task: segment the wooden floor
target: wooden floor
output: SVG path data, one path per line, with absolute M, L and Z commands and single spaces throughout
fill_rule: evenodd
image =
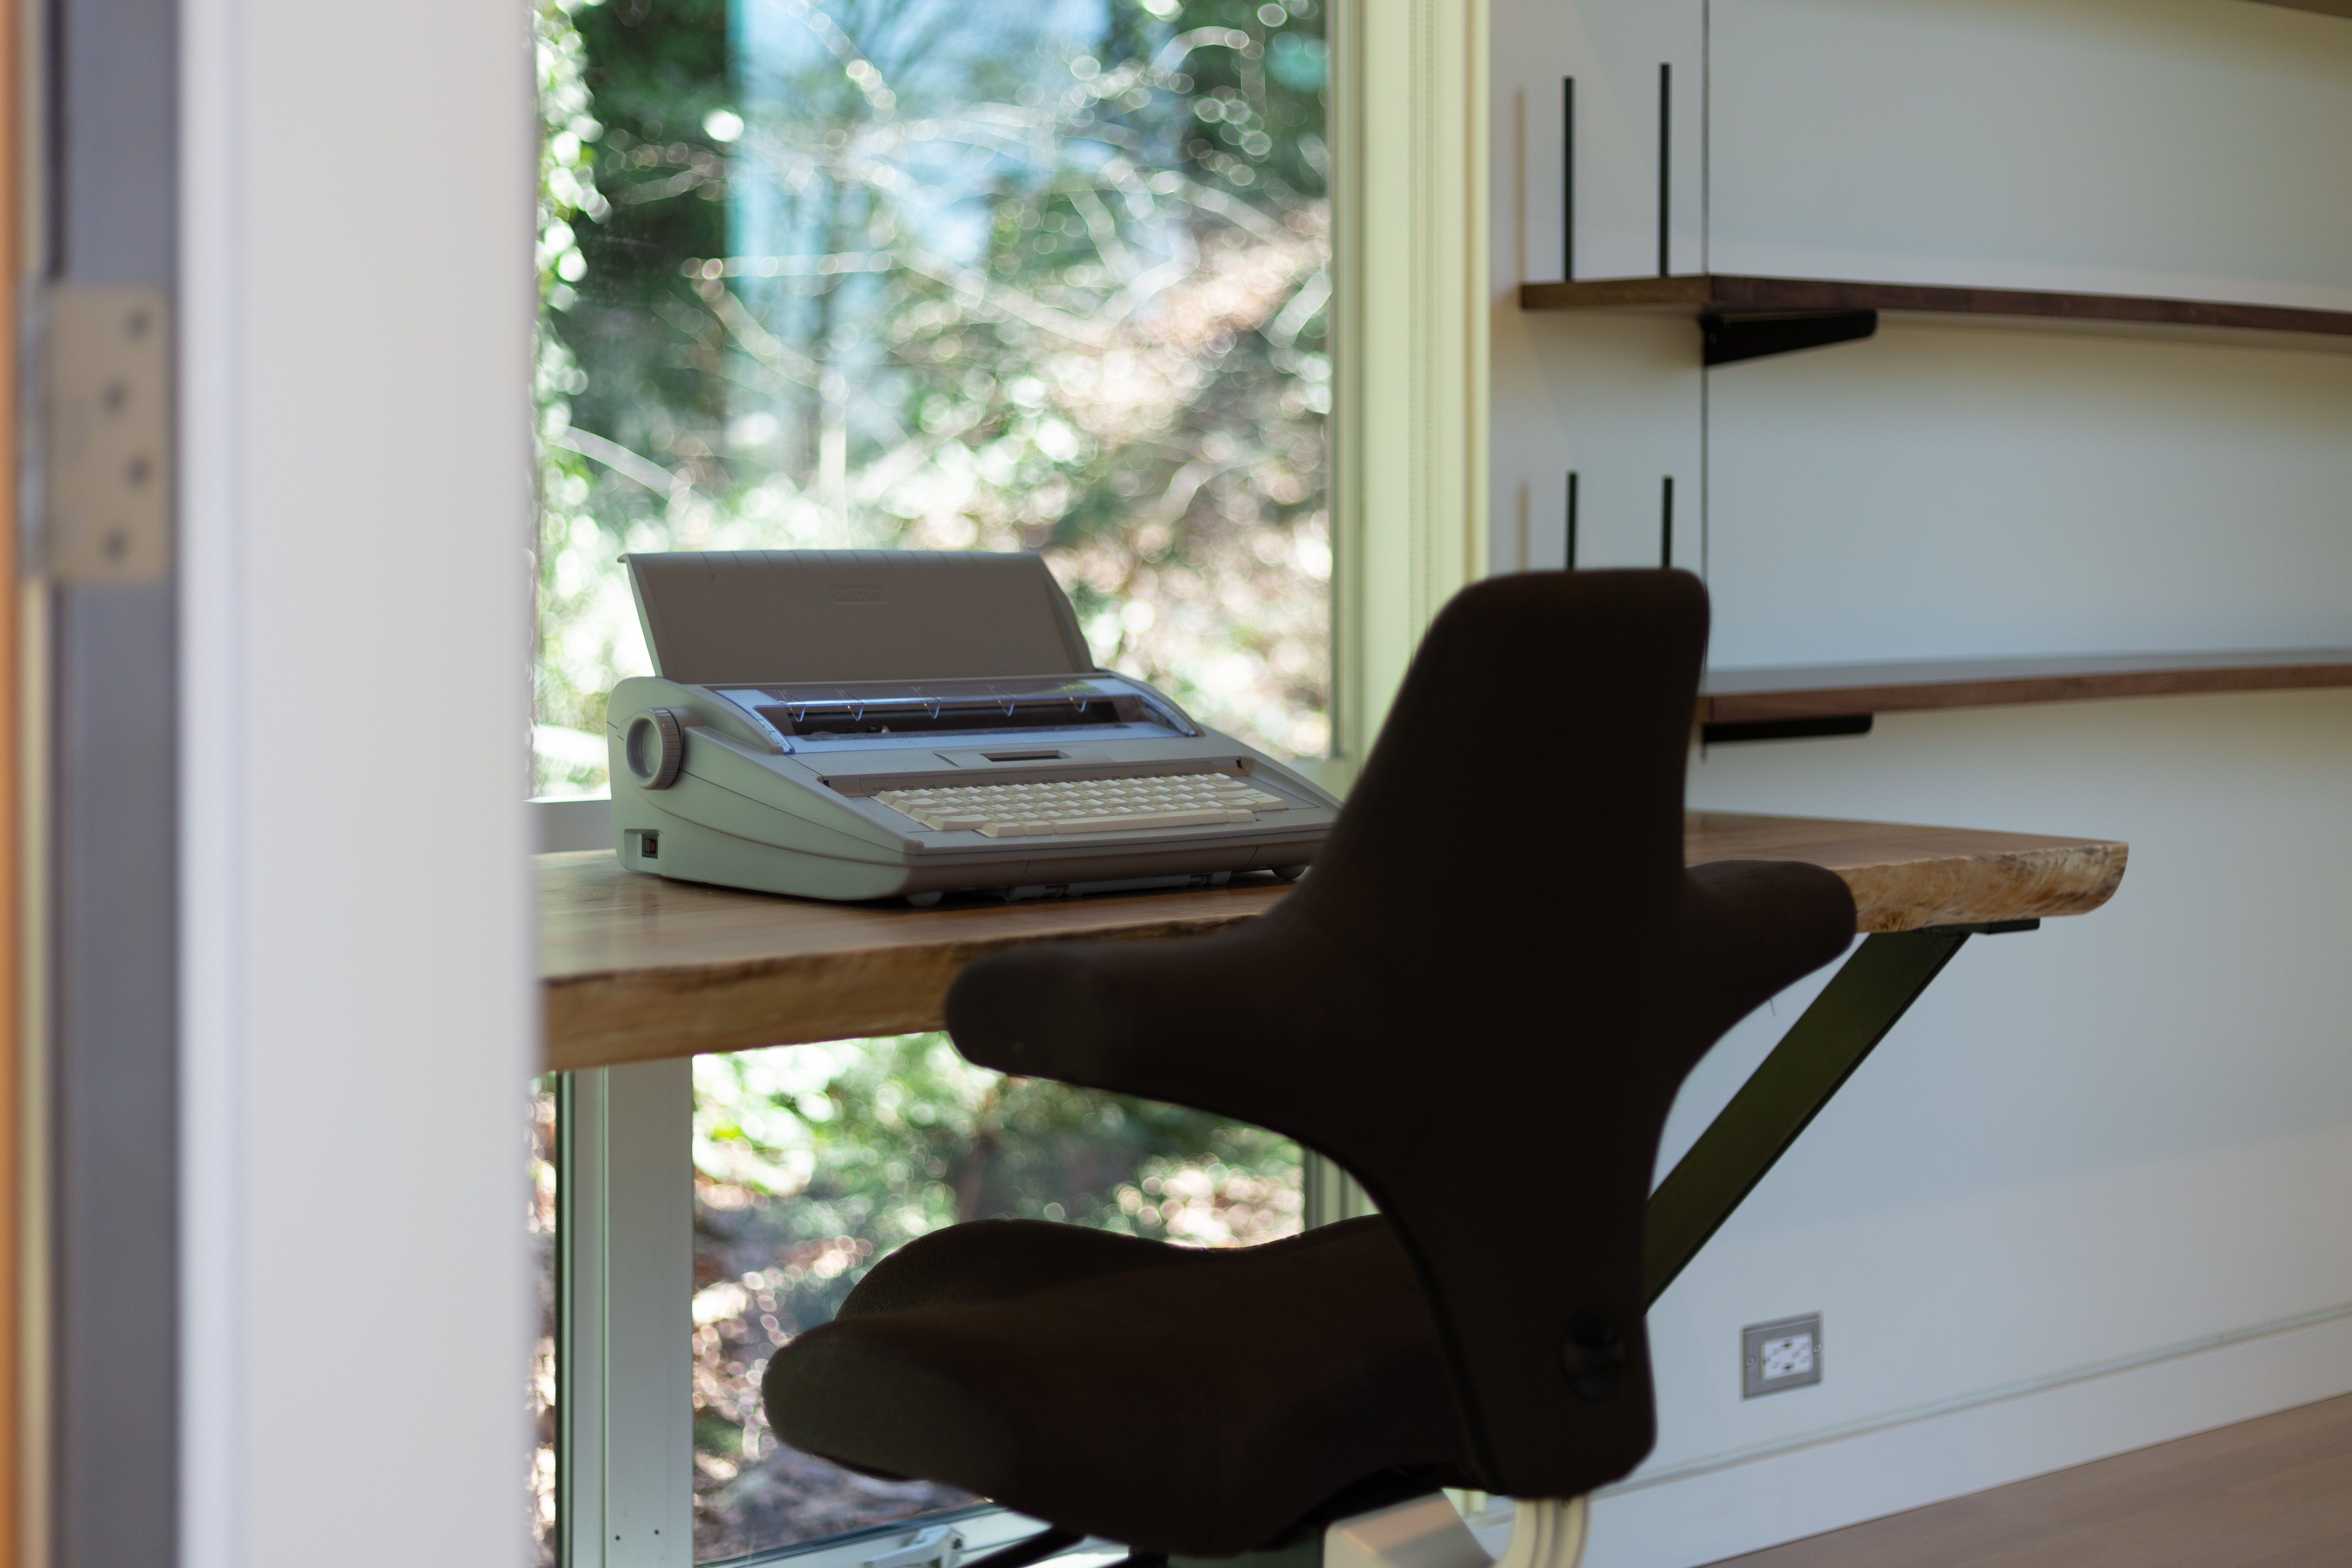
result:
M 2352 1395 L 2347 1395 L 1732 1559 L 1717 1568 L 2293 1568 L 2352 1565 Z

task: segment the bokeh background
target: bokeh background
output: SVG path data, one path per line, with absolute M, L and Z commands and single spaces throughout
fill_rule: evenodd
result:
M 534 9 L 543 123 L 539 255 L 543 308 L 535 375 L 541 461 L 534 779 L 541 795 L 603 793 L 604 700 L 617 679 L 650 670 L 620 560 L 627 551 L 861 547 L 1039 551 L 1073 598 L 1098 662 L 1155 683 L 1203 721 L 1286 758 L 1320 755 L 1328 739 L 1327 50 L 1318 0 L 541 0 Z M 1101 1226 L 1192 1246 L 1249 1245 L 1300 1226 L 1299 1152 L 1273 1134 L 1187 1110 L 975 1069 L 937 1034 L 709 1057 L 696 1061 L 695 1557 L 707 1563 L 971 1502 L 949 1489 L 861 1478 L 776 1446 L 757 1406 L 766 1357 L 831 1312 L 877 1258 L 942 1224 L 1007 1215 Z M 541 1097 L 532 1143 L 547 1323 L 535 1373 L 541 1440 L 531 1486 L 543 1563 L 555 1560 L 552 1095 Z

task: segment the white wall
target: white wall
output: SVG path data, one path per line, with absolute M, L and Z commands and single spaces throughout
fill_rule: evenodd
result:
M 1708 373 L 1709 582 L 1717 604 L 1712 662 L 1723 666 L 2056 653 L 2338 646 L 2352 642 L 2352 350 L 2225 345 L 2042 331 L 1999 331 L 1896 318 L 1864 342 L 1719 367 Z M 2346 179 L 2352 184 L 2352 133 L 2346 136 Z
M 2105 910 L 2032 933 L 1973 941 L 1653 1314 L 1663 1440 L 1646 1469 L 1690 1479 L 1629 1492 L 1602 1505 L 1600 1563 L 1694 1563 L 2352 1388 L 2352 976 L 2340 961 L 2347 922 L 2340 890 L 2352 870 L 2352 692 L 2226 696 L 1884 717 L 1869 738 L 1716 748 L 1694 765 L 1692 796 L 1700 806 L 2117 836 L 2134 847 L 2123 889 Z M 1826 1377 L 1821 1387 L 1743 1403 L 1735 1370 L 1739 1326 L 1814 1310 L 1825 1313 Z M 1666 1158 L 1677 1156 L 1817 987 L 1810 984 L 1737 1031 L 1692 1079 L 1669 1128 Z M 2332 1322 L 2232 1347 L 2187 1347 L 2330 1311 Z M 2152 1366 L 2104 1377 L 2095 1369 L 2170 1351 Z M 1825 1436 L 1885 1421 L 1887 1429 L 1826 1443 Z M 2046 1379 L 2054 1389 L 2004 1398 L 2003 1392 Z M 1738 1462 L 1795 1442 L 1785 1457 Z
M 1530 564 L 1557 564 L 1563 470 L 1582 473 L 1584 563 L 1654 563 L 1658 475 L 1704 494 L 1717 665 L 2352 643 L 2352 354 L 2293 344 L 2189 342 L 1890 320 L 1874 341 L 1702 373 L 1687 321 L 1520 314 L 1512 285 L 1558 275 L 1559 78 L 1578 76 L 1580 114 L 1654 115 L 1656 61 L 1714 84 L 1704 151 L 1677 135 L 1676 191 L 1707 181 L 1706 211 L 1676 215 L 1675 267 L 1722 270 L 2352 305 L 2352 22 L 2228 0 L 1496 0 L 1494 564 L 1516 567 L 1522 494 Z M 2343 963 L 2352 853 L 2352 692 L 2209 697 L 1883 717 L 1870 737 L 1717 748 L 1692 764 L 1696 805 L 2110 836 L 2133 843 L 2132 869 L 2107 910 L 1970 945 L 1653 1314 L 1662 1439 L 1649 1464 L 1598 1507 L 1594 1564 L 1693 1564 L 2352 1389 L 2352 976 Z M 1579 276 L 1651 273 L 1656 256 L 1628 239 L 1654 182 L 1654 145 L 1601 119 L 1580 125 Z M 1809 1310 L 1825 1313 L 1824 1384 L 1750 1402 L 1738 1397 L 1738 1328 Z M 1667 1135 L 1676 1155 L 1818 987 L 1811 983 L 1738 1030 L 1693 1077 Z
M 526 816 L 532 74 L 525 9 L 451 0 L 365 6 L 302 0 L 190 0 L 184 15 L 183 296 L 184 1358 L 183 1561 L 198 1565 L 519 1563 L 526 1552 L 526 1089 L 535 1053 Z
M 1713 100 L 1711 264 L 1722 272 L 2171 295 L 2352 310 L 2352 196 L 2342 150 L 2352 142 L 2352 33 L 2338 18 L 2217 0 L 1711 0 Z

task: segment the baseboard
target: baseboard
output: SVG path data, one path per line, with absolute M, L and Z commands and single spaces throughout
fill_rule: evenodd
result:
M 1671 1474 L 1633 1477 L 1597 1497 L 1586 1568 L 1689 1568 L 2352 1391 L 2352 1307 L 2244 1330 L 2011 1390 L 1999 1390 L 1759 1451 L 1677 1466 Z

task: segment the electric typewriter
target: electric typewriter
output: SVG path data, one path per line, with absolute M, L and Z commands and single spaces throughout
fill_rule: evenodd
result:
M 839 900 L 902 897 L 919 906 L 965 889 L 1020 898 L 1225 882 L 1240 872 L 1299 876 L 1334 819 L 1339 803 L 1289 768 L 1197 722 L 1149 684 L 1095 667 L 1070 603 L 1036 555 L 917 552 L 741 552 L 634 554 L 625 559 L 657 677 L 625 679 L 610 696 L 607 719 L 617 852 L 625 867 L 679 879 Z

